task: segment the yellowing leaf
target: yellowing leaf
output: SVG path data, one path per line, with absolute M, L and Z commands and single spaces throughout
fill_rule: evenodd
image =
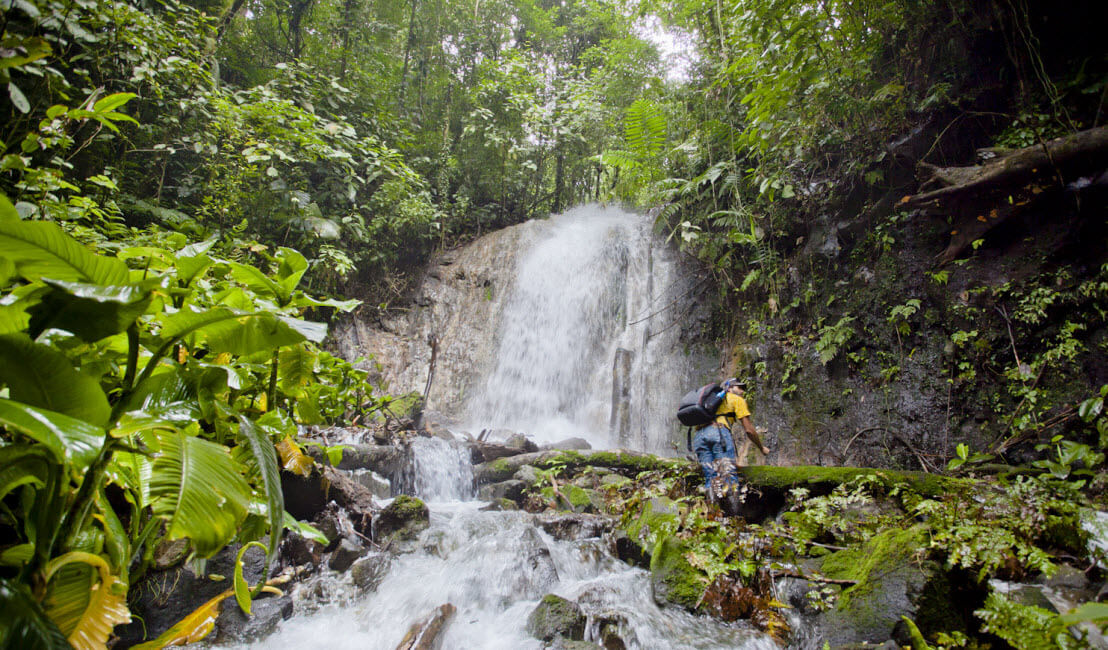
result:
M 219 606 L 222 601 L 234 594 L 234 589 L 229 589 L 206 602 L 154 640 L 134 646 L 134 650 L 158 650 L 168 647 L 184 645 L 202 640 L 212 631 L 219 614 Z
M 314 462 L 312 458 L 303 454 L 300 448 L 291 437 L 287 437 L 276 445 L 276 449 L 280 455 L 283 468 L 288 471 L 300 476 L 308 476 L 311 472 Z
M 104 648 L 115 625 L 130 623 L 131 617 L 126 601 L 127 587 L 118 576 L 112 575 L 106 561 L 100 556 L 82 552 L 72 552 L 59 557 L 47 565 L 44 578 L 49 584 L 48 595 L 44 605 L 48 615 L 67 635 L 67 640 L 77 650 L 95 650 Z M 88 565 L 99 570 L 99 581 L 95 580 L 88 569 L 80 570 L 80 565 Z

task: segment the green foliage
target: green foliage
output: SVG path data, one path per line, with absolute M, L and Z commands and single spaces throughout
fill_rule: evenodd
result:
M 843 316 L 833 325 L 824 325 L 819 328 L 818 337 L 815 346 L 819 354 L 820 361 L 825 365 L 833 359 L 839 352 L 855 335 L 855 330 L 852 324 L 856 319 L 848 314 Z
M 1073 636 L 1068 628 L 1058 615 L 1038 607 L 1020 604 L 1009 600 L 999 593 L 994 592 L 989 594 L 982 609 L 975 611 L 975 615 L 984 621 L 983 630 L 1004 639 L 1014 647 L 1036 650 L 1079 648 L 1087 647 L 1086 643 Z

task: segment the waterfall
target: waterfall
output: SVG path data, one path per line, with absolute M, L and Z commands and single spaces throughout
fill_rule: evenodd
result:
M 472 498 L 474 481 L 471 457 L 468 448 L 463 445 L 434 438 L 416 438 L 410 443 L 409 456 L 409 468 L 405 471 L 401 487 L 401 492 L 413 494 L 427 501 L 458 501 Z
M 618 446 L 658 452 L 666 450 L 675 430 L 672 408 L 692 370 L 678 338 L 688 310 L 682 309 L 681 298 L 689 289 L 679 280 L 673 254 L 651 231 L 650 218 L 613 208 L 586 205 L 542 222 L 533 222 L 529 246 L 518 254 L 513 284 L 502 307 L 491 371 L 479 380 L 464 409 L 470 428 L 519 430 L 540 442 L 553 442 L 570 437 L 584 437 L 597 449 Z

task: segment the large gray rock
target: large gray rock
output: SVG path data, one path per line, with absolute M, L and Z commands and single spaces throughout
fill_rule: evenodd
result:
M 564 541 L 574 541 L 593 538 L 599 538 L 612 529 L 614 522 L 612 518 L 599 515 L 576 513 L 545 513 L 536 515 L 536 522 L 543 530 L 556 539 Z
M 374 522 L 374 541 L 383 542 L 391 540 L 398 541 L 411 541 L 417 538 L 420 532 L 429 527 L 429 509 L 420 499 L 406 495 L 398 495 L 394 501 L 382 510 Z
M 587 620 L 585 615 L 577 604 L 554 594 L 546 594 L 530 615 L 527 622 L 527 630 L 536 638 L 548 642 L 560 637 L 580 641 L 584 639 L 584 633 Z
M 820 617 L 821 640 L 833 646 L 864 643 L 876 644 L 895 639 L 906 644 L 909 640 L 901 617 L 906 617 L 914 621 L 925 636 L 934 631 L 965 630 L 973 609 L 959 605 L 957 592 L 941 565 L 928 557 L 925 528 L 918 526 L 907 530 L 891 530 L 876 536 L 857 549 L 836 552 L 824 558 L 820 568 L 821 573 L 830 578 L 858 581 L 838 594 L 834 607 Z
M 478 499 L 484 501 L 497 501 L 501 499 L 507 499 L 516 502 L 520 501 L 527 484 L 518 480 L 510 480 L 483 486 L 478 490 Z
M 374 591 L 387 574 L 392 562 L 392 556 L 386 553 L 373 553 L 367 556 L 357 560 L 350 569 L 350 574 L 355 585 L 363 591 Z
M 291 596 L 263 597 L 254 601 L 251 606 L 251 615 L 245 615 L 234 598 L 227 598 L 220 605 L 220 612 L 211 640 L 220 645 L 251 643 L 261 640 L 273 633 L 281 621 L 287 619 L 293 614 L 294 606 Z
M 332 569 L 341 573 L 349 569 L 354 562 L 366 553 L 366 549 L 361 545 L 347 538 L 343 538 L 332 553 L 327 565 Z

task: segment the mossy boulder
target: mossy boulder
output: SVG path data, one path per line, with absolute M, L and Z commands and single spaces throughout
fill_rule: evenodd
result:
M 821 632 L 824 640 L 832 646 L 861 643 L 882 643 L 895 637 L 907 640 L 901 616 L 914 620 L 925 635 L 931 631 L 964 629 L 964 608 L 959 607 L 956 594 L 947 575 L 940 564 L 929 557 L 925 526 L 917 526 L 906 530 L 890 530 L 875 536 L 859 547 L 830 554 L 823 559 L 820 570 L 826 577 L 842 580 L 854 580 L 858 583 L 843 590 L 839 595 L 834 607 L 821 617 Z
M 973 484 L 973 480 L 953 478 L 921 472 L 889 470 L 885 469 L 849 467 L 798 466 L 748 466 L 739 468 L 739 474 L 742 480 L 765 491 L 778 491 L 783 493 L 797 487 L 805 487 L 815 494 L 826 494 L 839 485 L 864 476 L 872 476 L 888 489 L 900 484 L 906 484 L 909 488 L 923 496 L 934 497 L 950 492 L 963 492 Z
M 689 563 L 685 557 L 688 550 L 687 544 L 675 537 L 665 536 L 654 548 L 651 555 L 650 569 L 653 598 L 658 605 L 673 604 L 695 611 L 706 585 L 706 577 Z
M 583 641 L 586 622 L 586 617 L 580 607 L 574 602 L 553 594 L 546 594 L 529 616 L 527 623 L 527 629 L 534 637 L 547 642 L 560 638 Z
M 420 499 L 406 495 L 399 495 L 385 508 L 381 511 L 374 521 L 375 540 L 380 541 L 392 540 L 399 541 L 410 541 L 416 539 L 421 531 L 429 527 L 429 509 Z

